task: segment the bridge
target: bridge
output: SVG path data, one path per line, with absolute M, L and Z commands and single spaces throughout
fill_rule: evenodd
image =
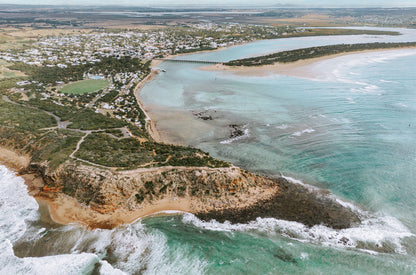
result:
M 178 59 L 160 58 L 155 58 L 155 60 L 160 60 L 172 62 L 185 63 L 195 63 L 212 64 L 220 64 L 223 62 L 214 61 L 200 60 L 196 60 Z

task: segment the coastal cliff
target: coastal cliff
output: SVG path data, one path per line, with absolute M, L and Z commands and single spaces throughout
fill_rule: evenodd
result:
M 310 191 L 281 177 L 273 179 L 252 174 L 237 167 L 221 168 L 179 167 L 163 167 L 125 171 L 115 171 L 78 164 L 68 161 L 51 173 L 47 163 L 37 164 L 33 163 L 21 173 L 34 173 L 42 176 L 45 185 L 31 189 L 35 197 L 52 201 L 67 200 L 76 200 L 76 204 L 72 203 L 70 208 L 61 209 L 60 215 L 77 217 L 71 222 L 80 222 L 94 228 L 111 228 L 149 214 L 165 210 L 177 210 L 195 214 L 198 218 L 208 221 L 212 219 L 223 222 L 227 220 L 233 223 L 247 223 L 259 217 L 270 217 L 301 222 L 309 226 L 321 224 L 337 229 L 346 228 L 359 223 L 359 217 L 351 210 L 342 206 L 322 193 Z M 60 202 L 52 207 L 63 207 L 69 204 Z M 85 210 L 90 213 L 85 215 L 73 214 Z

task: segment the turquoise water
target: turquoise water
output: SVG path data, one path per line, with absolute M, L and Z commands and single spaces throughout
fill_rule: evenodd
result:
M 301 184 L 307 183 L 310 188 L 326 188 L 338 200 L 361 214 L 364 223 L 356 227 L 343 230 L 333 230 L 323 226 L 308 228 L 298 223 L 272 219 L 258 219 L 246 225 L 232 225 L 227 223 L 203 222 L 190 214 L 148 218 L 118 229 L 89 231 L 75 225 L 57 226 L 42 219 L 35 201 L 27 194 L 22 180 L 0 165 L 0 249 L 0 273 L 73 274 L 118 274 L 192 274 L 416 274 L 416 140 L 416 50 L 401 50 L 360 54 L 332 59 L 315 65 L 314 70 L 326 73 L 310 79 L 273 75 L 262 77 L 243 77 L 229 74 L 196 70 L 199 65 L 167 63 L 160 65 L 167 70 L 144 88 L 141 94 L 143 102 L 158 116 L 158 125 L 183 142 L 202 148 L 213 155 L 249 169 L 271 175 L 282 174 Z M 406 30 L 406 35 L 397 37 L 379 37 L 371 36 L 299 38 L 257 42 L 219 52 L 204 53 L 185 57 L 211 60 L 225 60 L 283 49 L 316 45 L 374 41 L 416 41 L 416 31 Z M 229 124 L 240 124 L 247 134 L 238 139 L 229 139 Z M 214 121 L 197 121 L 191 113 L 209 110 L 213 113 Z

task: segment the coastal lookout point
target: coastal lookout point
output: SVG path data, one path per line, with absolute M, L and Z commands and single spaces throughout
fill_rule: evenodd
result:
M 185 63 L 195 63 L 212 64 L 220 64 L 223 62 L 216 61 L 198 60 L 179 59 L 178 59 L 160 58 L 155 58 L 156 60 L 160 60 L 172 62 Z

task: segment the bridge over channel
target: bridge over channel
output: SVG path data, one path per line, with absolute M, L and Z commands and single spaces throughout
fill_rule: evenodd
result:
M 172 62 L 185 63 L 194 63 L 211 64 L 220 64 L 224 62 L 213 61 L 201 60 L 193 60 L 181 59 L 177 59 L 159 58 L 155 58 L 156 60 L 160 60 Z

